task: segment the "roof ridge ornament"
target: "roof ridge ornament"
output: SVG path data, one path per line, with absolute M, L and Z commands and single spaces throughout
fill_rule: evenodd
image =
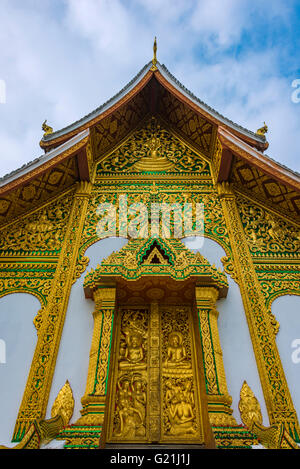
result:
M 42 125 L 42 130 L 44 130 L 44 136 L 48 135 L 53 133 L 53 128 L 46 124 L 47 122 L 47 120 L 45 120 Z
M 157 65 L 156 67 L 157 61 L 157 55 L 156 57 L 157 51 L 157 40 L 155 35 L 155 37 L 153 47 L 153 54 L 152 65 L 151 70 L 153 71 L 157 70 Z
M 258 135 L 260 135 L 265 136 L 265 135 L 268 131 L 268 127 L 264 121 L 264 126 L 257 130 L 256 133 Z

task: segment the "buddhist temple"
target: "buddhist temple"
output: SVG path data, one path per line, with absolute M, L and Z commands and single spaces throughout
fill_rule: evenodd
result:
M 158 61 L 156 41 L 152 60 L 114 97 L 81 119 L 60 130 L 52 129 L 53 123 L 43 122 L 40 145 L 43 155 L 0 179 L 0 444 L 2 449 L 38 449 L 54 443 L 62 449 L 170 448 L 245 449 L 260 447 L 272 449 L 298 449 L 300 441 L 300 396 L 297 387 L 297 363 L 290 358 L 297 350 L 289 338 L 297 339 L 296 319 L 300 303 L 300 175 L 267 156 L 267 124 L 251 131 L 231 121 L 192 94 Z

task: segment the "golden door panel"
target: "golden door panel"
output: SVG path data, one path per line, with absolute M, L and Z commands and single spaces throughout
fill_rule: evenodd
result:
M 191 314 L 191 309 L 187 306 L 164 306 L 160 307 L 161 327 L 161 418 L 161 442 L 190 442 L 203 440 L 203 429 L 201 428 L 200 411 L 200 400 L 198 395 L 199 385 L 197 373 L 195 350 L 195 344 Z
M 160 306 L 156 302 L 147 308 L 119 308 L 116 323 L 115 342 L 112 355 L 111 389 L 107 416 L 107 443 L 139 443 L 143 444 L 156 443 L 203 443 L 204 439 L 200 405 L 198 367 L 191 309 L 187 306 Z
M 148 375 L 149 309 L 120 309 L 117 321 L 117 327 L 116 346 L 114 353 L 115 360 L 112 378 L 112 384 L 111 403 L 109 417 L 108 439 L 113 442 L 117 441 L 128 442 L 144 442 L 148 441 L 147 417 L 148 387 Z

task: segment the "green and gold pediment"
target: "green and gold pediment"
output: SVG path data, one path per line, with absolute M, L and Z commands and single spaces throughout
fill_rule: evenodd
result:
M 159 174 L 161 175 L 182 173 L 189 174 L 196 173 L 210 178 L 210 169 L 209 165 L 202 157 L 192 150 L 184 143 L 174 136 L 170 131 L 165 129 L 155 118 L 151 118 L 147 124 L 132 134 L 125 143 L 108 156 L 98 163 L 97 172 L 98 176 L 117 173 L 128 174 L 148 174 L 152 175 Z
M 118 281 L 118 279 L 129 281 L 135 281 L 147 276 L 156 277 L 168 277 L 176 281 L 184 281 L 193 278 L 196 283 L 214 286 L 219 292 L 220 297 L 226 296 L 228 287 L 226 275 L 219 269 L 209 263 L 199 252 L 195 253 L 188 249 L 180 240 L 174 239 L 150 238 L 148 239 L 132 239 L 120 250 L 111 254 L 98 265 L 96 269 L 92 269 L 85 277 L 84 288 L 86 296 L 90 297 L 99 284 L 108 281 Z

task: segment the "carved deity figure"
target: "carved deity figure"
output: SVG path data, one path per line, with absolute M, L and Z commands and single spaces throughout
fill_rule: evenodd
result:
M 119 414 L 120 423 L 118 428 L 115 434 L 117 436 L 121 436 L 125 439 L 133 439 L 138 436 L 143 437 L 145 434 L 145 427 L 143 424 L 143 417 L 138 409 L 136 409 L 127 401 L 124 406 L 118 410 Z
M 144 352 L 142 344 L 142 337 L 139 333 L 133 332 L 128 332 L 126 338 L 126 346 L 124 356 L 120 359 L 119 364 L 120 369 L 134 368 L 136 370 L 141 370 L 146 368 L 146 365 L 144 361 Z
M 170 434 L 172 435 L 193 434 L 197 433 L 193 426 L 193 424 L 195 417 L 193 409 L 190 403 L 186 402 L 182 399 L 181 401 L 175 404 L 174 409 L 170 408 L 169 413 L 169 418 L 171 426 L 170 427 Z
M 138 379 L 130 379 L 127 377 L 123 377 L 123 381 L 119 380 L 117 393 L 116 410 L 118 417 L 118 424 L 115 430 L 115 436 L 130 440 L 136 437 L 144 437 L 146 432 L 144 423 L 145 419 L 145 411 L 146 395 L 144 391 L 142 381 Z
M 192 390 L 192 385 L 191 381 L 187 380 L 184 387 L 183 386 L 182 395 L 184 399 L 186 403 L 187 402 L 193 406 L 195 402 L 194 399 L 194 394 Z
M 143 383 L 140 379 L 136 379 L 132 381 L 132 387 L 133 391 L 132 392 L 133 402 L 134 408 L 135 408 L 140 411 L 141 417 L 142 415 L 142 419 L 144 422 L 146 411 L 146 394 Z
M 121 382 L 119 379 L 118 386 L 118 406 L 122 408 L 123 407 L 128 403 L 131 398 L 130 382 L 128 379 L 124 379 L 122 383 Z
M 180 383 L 172 382 L 170 379 L 166 381 L 166 392 L 165 397 L 166 407 L 166 411 L 168 418 L 169 435 L 195 434 L 196 432 L 194 425 L 195 418 L 194 407 L 194 397 L 191 388 L 192 384 L 189 380 L 184 383 Z
M 191 368 L 191 365 L 187 359 L 186 350 L 183 344 L 182 345 L 183 339 L 181 332 L 171 332 L 169 335 L 169 341 L 168 339 L 169 344 L 167 348 L 167 357 L 164 361 L 163 366 L 167 368 Z

